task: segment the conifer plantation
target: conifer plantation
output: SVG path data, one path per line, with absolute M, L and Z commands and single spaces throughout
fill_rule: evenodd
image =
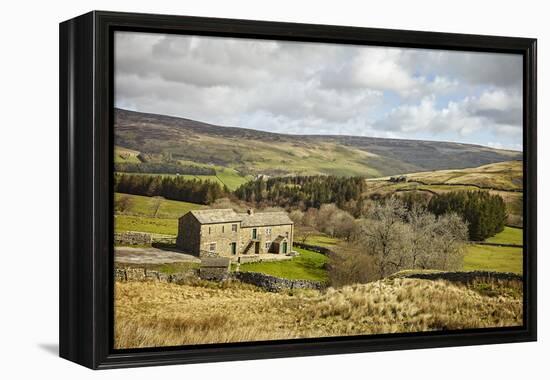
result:
M 147 175 L 139 175 L 117 174 L 115 178 L 114 192 L 148 196 L 161 196 L 167 199 L 202 204 L 210 204 L 219 198 L 228 196 L 231 193 L 227 187 L 222 187 L 219 183 L 205 180 L 205 181 L 194 179 L 186 179 L 183 177 L 175 177 Z
M 235 195 L 241 199 L 250 202 L 266 202 L 271 205 L 285 207 L 289 205 L 298 206 L 305 209 L 310 208 L 319 208 L 323 204 L 335 203 L 338 207 L 342 208 L 345 203 L 350 201 L 359 199 L 366 185 L 363 177 L 310 176 L 294 176 L 292 177 L 277 177 L 266 180 L 260 178 L 242 185 L 235 191 Z
M 473 241 L 481 241 L 498 233 L 503 231 L 507 216 L 505 204 L 501 196 L 493 195 L 485 191 L 457 191 L 433 196 L 428 204 L 428 210 L 438 216 L 450 213 L 456 213 L 460 216 L 468 223 L 469 239 Z

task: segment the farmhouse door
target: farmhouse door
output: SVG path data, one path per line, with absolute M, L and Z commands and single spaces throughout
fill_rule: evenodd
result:
M 260 244 L 261 243 L 257 242 L 255 244 L 255 253 L 258 254 L 260 253 Z
M 287 242 L 283 242 L 283 254 L 286 254 L 287 252 L 288 247 L 288 243 Z
M 230 243 L 231 245 L 231 253 L 232 255 L 236 255 L 237 243 L 235 242 Z

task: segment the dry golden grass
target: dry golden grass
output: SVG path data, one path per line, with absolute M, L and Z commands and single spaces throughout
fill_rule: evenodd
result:
M 115 344 L 117 348 L 127 348 L 249 341 L 346 335 L 352 335 L 509 326 L 522 325 L 522 300 L 520 284 L 473 284 L 469 287 L 436 281 L 397 278 L 366 284 L 356 285 L 320 292 L 311 290 L 280 293 L 268 293 L 254 287 L 237 283 L 222 285 L 194 286 L 147 282 L 117 283 L 115 295 Z

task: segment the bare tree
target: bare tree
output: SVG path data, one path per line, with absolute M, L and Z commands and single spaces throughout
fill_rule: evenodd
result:
M 130 210 L 133 204 L 133 201 L 131 197 L 127 195 L 123 195 L 119 197 L 118 198 L 115 203 L 115 210 L 120 213 L 124 213 Z
M 301 235 L 301 239 L 300 239 L 302 244 L 306 244 L 307 239 L 312 235 L 312 231 L 308 229 L 304 231 L 303 231 Z
M 164 198 L 159 196 L 154 196 L 156 197 L 152 197 L 151 202 L 151 208 L 152 216 L 156 218 L 160 209 L 160 207 Z
M 303 218 L 302 219 L 302 223 L 305 227 L 306 226 L 317 228 L 318 210 L 314 208 L 309 208 L 304 214 Z
M 360 244 L 366 251 L 374 257 L 380 277 L 384 277 L 390 274 L 410 266 L 410 258 L 409 251 L 412 232 L 410 226 L 404 222 L 407 210 L 399 199 L 393 197 L 388 199 L 383 203 L 379 204 L 374 207 L 369 214 L 367 219 L 363 219 L 360 225 Z
M 465 245 L 468 240 L 468 225 L 459 215 L 453 213 L 440 216 L 437 220 L 435 230 L 436 239 L 434 241 L 435 261 L 433 264 L 434 268 L 447 270 L 456 269 L 461 269 L 463 264 Z
M 407 220 L 409 224 L 411 231 L 410 247 L 409 251 L 411 262 L 411 268 L 414 269 L 419 268 L 426 269 L 427 266 L 433 253 L 433 243 L 436 236 L 436 219 L 434 215 L 426 211 L 425 208 L 414 203 L 407 215 Z
M 334 235 L 349 241 L 355 229 L 356 222 L 352 215 L 344 211 L 333 214 L 331 221 L 334 227 Z
M 354 244 L 345 243 L 338 246 L 334 253 L 329 256 L 329 262 L 328 271 L 330 282 L 332 286 L 340 286 L 357 283 L 364 283 L 378 280 L 380 277 L 374 257 L 366 253 Z
M 305 213 L 298 209 L 290 212 L 289 215 L 290 219 L 294 222 L 295 225 L 299 226 L 303 225 L 304 214 Z
M 337 213 L 341 211 L 335 204 L 323 204 L 319 209 L 316 224 L 317 229 L 333 237 L 335 233 L 334 218 Z

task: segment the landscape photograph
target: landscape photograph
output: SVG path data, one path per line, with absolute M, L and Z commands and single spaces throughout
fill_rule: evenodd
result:
M 436 332 L 523 326 L 523 284 L 523 169 L 522 55 L 509 54 L 116 31 L 114 38 L 113 182 L 114 268 L 114 349 L 128 349 L 314 338 Z

